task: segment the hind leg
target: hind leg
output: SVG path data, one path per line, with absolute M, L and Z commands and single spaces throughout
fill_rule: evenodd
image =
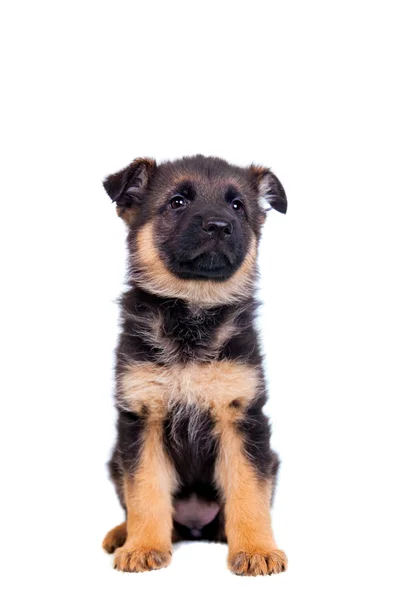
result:
M 106 535 L 103 541 L 102 546 L 105 551 L 110 554 L 114 553 L 116 549 L 124 545 L 127 537 L 127 527 L 126 522 L 124 522 L 110 530 Z
M 111 458 L 107 466 L 108 466 L 109 475 L 115 487 L 117 495 L 120 501 L 122 507 L 126 514 L 126 508 L 123 495 L 123 471 L 119 459 L 119 454 L 117 448 L 115 448 Z M 127 536 L 127 525 L 125 521 L 109 531 L 103 539 L 102 546 L 105 551 L 110 554 L 114 553 L 117 548 L 121 547 L 125 543 Z

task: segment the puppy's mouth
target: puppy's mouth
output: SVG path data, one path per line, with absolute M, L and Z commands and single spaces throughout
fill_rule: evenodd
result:
M 233 271 L 234 267 L 229 259 L 229 257 L 221 253 L 215 251 L 201 252 L 193 259 L 185 261 L 179 261 L 178 266 L 180 276 L 184 278 L 215 279 L 227 279 Z
M 207 240 L 186 237 L 183 241 L 181 238 L 174 248 L 166 244 L 162 250 L 165 262 L 171 271 L 178 277 L 182 279 L 212 280 L 223 281 L 229 279 L 240 266 L 244 258 L 244 250 L 240 240 L 236 240 L 236 244 L 231 240 L 226 241 L 213 238 Z

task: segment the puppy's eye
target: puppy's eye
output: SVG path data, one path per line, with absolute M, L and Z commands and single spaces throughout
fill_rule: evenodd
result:
M 238 211 L 243 211 L 244 209 L 243 203 L 238 199 L 236 198 L 232 200 L 230 204 L 233 210 Z
M 171 198 L 169 203 L 172 208 L 174 209 L 181 208 L 187 205 L 188 203 L 187 199 L 180 195 L 176 195 Z

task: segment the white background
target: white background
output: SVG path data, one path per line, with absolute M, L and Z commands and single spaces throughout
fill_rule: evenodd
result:
M 293 2 L 219 1 L 185 2 L 40 2 L 5 2 L 1 22 L 2 91 L 1 226 L 1 450 L 1 582 L 4 598 L 198 597 L 315 598 L 399 598 L 399 544 L 398 497 L 399 309 L 399 52 L 396 2 Z M 171 568 L 138 575 L 117 573 L 101 548 L 102 536 L 123 517 L 104 467 L 114 439 L 113 350 L 118 332 L 116 299 L 121 291 L 124 274 L 125 231 L 101 185 L 102 179 L 142 154 L 160 160 L 196 153 L 218 155 L 244 166 L 252 161 L 272 167 L 284 184 L 290 205 L 287 216 L 270 213 L 260 253 L 263 341 L 267 355 L 271 398 L 267 411 L 273 421 L 273 445 L 283 460 L 273 516 L 276 538 L 289 557 L 289 572 L 268 578 L 240 579 L 226 571 L 226 546 L 195 544 L 178 547 Z

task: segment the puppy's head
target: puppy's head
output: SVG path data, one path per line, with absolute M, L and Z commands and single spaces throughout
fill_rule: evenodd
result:
M 105 189 L 117 207 L 117 211 L 129 227 L 128 242 L 130 257 L 130 274 L 133 280 L 144 289 L 162 296 L 180 298 L 199 304 L 214 305 L 234 302 L 239 299 L 248 297 L 253 293 L 258 242 L 267 211 L 273 208 L 285 214 L 287 207 L 286 195 L 280 182 L 269 169 L 252 165 L 248 168 L 234 166 L 221 159 L 198 155 L 158 165 L 152 159 L 138 158 L 122 171 L 108 177 L 104 182 Z

